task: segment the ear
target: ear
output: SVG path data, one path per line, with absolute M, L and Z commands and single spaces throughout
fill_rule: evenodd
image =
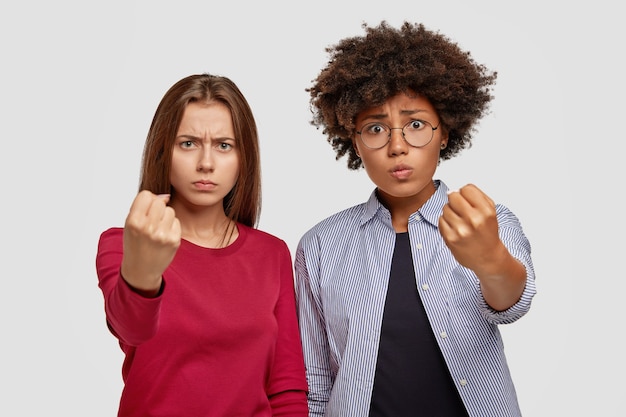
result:
M 441 134 L 440 148 L 441 150 L 445 149 L 448 145 L 448 133 L 446 129 L 442 129 Z
M 355 140 L 353 136 L 352 140 L 352 144 L 356 154 L 359 158 L 361 157 L 357 143 L 359 142 Z

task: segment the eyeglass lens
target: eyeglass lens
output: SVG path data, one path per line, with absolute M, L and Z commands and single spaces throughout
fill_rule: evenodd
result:
M 381 148 L 389 142 L 391 137 L 391 131 L 396 129 L 401 130 L 404 138 L 412 147 L 422 147 L 428 144 L 432 139 L 435 130 L 429 122 L 418 120 L 411 120 L 402 128 L 391 128 L 384 124 L 377 122 L 370 123 L 363 126 L 359 133 L 363 142 L 367 146 L 374 149 Z

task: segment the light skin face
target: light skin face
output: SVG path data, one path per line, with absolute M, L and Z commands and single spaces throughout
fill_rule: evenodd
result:
M 209 103 L 189 103 L 185 109 L 173 148 L 170 180 L 175 192 L 170 203 L 179 217 L 186 212 L 211 212 L 217 217 L 225 217 L 223 206 L 223 199 L 235 186 L 239 171 L 239 155 L 230 110 L 219 101 Z
M 129 285 L 142 295 L 152 297 L 158 295 L 162 282 L 162 275 L 176 254 L 182 238 L 204 247 L 221 247 L 235 240 L 239 233 L 224 213 L 223 199 L 235 185 L 239 170 L 239 159 L 230 110 L 219 102 L 206 103 L 191 103 L 186 108 L 176 138 L 172 156 L 170 180 L 175 192 L 173 196 L 158 196 L 146 190 L 139 192 L 132 204 L 124 226 L 124 253 L 121 268 L 121 274 Z M 226 241 L 222 240 L 229 225 L 232 232 Z
M 353 139 L 353 143 L 369 177 L 377 187 L 378 196 L 382 203 L 390 210 L 394 227 L 399 232 L 407 231 L 408 217 L 423 205 L 435 191 L 433 177 L 438 164 L 441 145 L 447 143 L 447 138 L 440 127 L 434 132 L 431 142 L 420 148 L 413 147 L 404 140 L 401 129 L 391 129 L 391 138 L 388 144 L 379 149 L 372 149 L 365 146 L 357 133 Z M 434 108 L 426 98 L 410 92 L 395 95 L 380 106 L 367 109 L 358 114 L 356 118 L 357 132 L 364 124 L 372 122 L 381 122 L 392 128 L 400 128 L 412 120 L 421 120 L 429 122 L 433 126 L 439 126 L 440 120 Z

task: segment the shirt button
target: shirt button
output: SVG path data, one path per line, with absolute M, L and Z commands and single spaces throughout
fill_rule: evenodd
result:
M 429 288 L 428 284 L 424 283 L 423 285 L 422 283 L 422 289 L 424 290 L 428 290 Z
M 464 387 L 465 386 L 467 385 L 467 380 L 465 379 L 461 379 L 460 381 L 460 385 Z
M 446 337 L 447 339 L 447 333 L 444 331 L 443 330 L 440 334 L 441 338 L 445 339 Z
M 421 250 L 423 247 L 423 246 L 421 243 L 417 243 L 416 248 Z

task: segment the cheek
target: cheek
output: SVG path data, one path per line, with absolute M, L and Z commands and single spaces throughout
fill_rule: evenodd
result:
M 383 161 L 381 161 L 379 157 L 378 159 L 375 154 L 369 154 L 366 150 L 365 154 L 361 154 L 361 159 L 365 170 L 368 176 L 373 180 L 379 177 L 383 174 L 385 170 Z
M 239 157 L 238 155 L 228 155 L 228 157 L 223 160 L 225 170 L 229 171 L 229 175 L 232 179 L 233 183 L 238 179 L 240 170 L 241 169 Z
M 192 162 L 187 158 L 182 155 L 175 152 L 172 156 L 170 167 L 171 176 L 179 175 L 183 171 L 186 169 L 189 169 L 190 165 L 192 168 L 193 166 Z
M 170 184 L 175 188 L 176 188 L 181 184 L 179 184 L 181 177 L 181 175 L 179 169 L 177 169 L 177 165 L 173 164 L 172 165 L 170 171 L 169 178 Z
M 179 181 L 184 180 L 184 177 L 188 177 L 196 172 L 198 165 L 198 158 L 194 159 L 193 153 L 189 152 L 179 152 L 173 151 L 172 158 L 170 164 L 170 183 L 175 184 L 177 180 Z

